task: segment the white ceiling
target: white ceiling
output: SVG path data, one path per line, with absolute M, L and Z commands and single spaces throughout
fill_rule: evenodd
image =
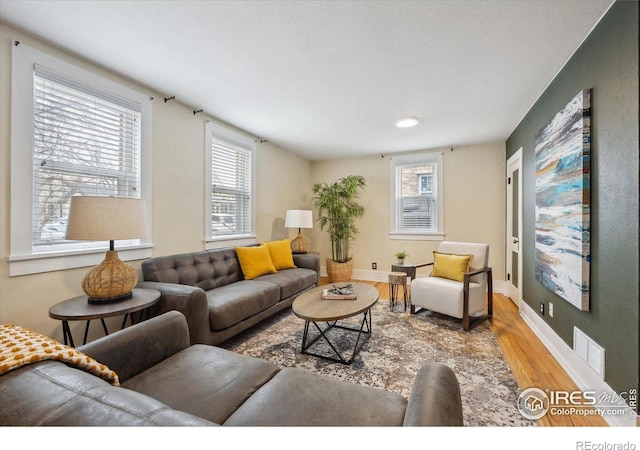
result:
M 0 20 L 140 83 L 167 97 L 173 95 L 181 102 L 311 160 L 504 141 L 606 11 L 613 0 L 561 0 L 273 1 L 24 1 L 0 0 Z M 412 129 L 397 129 L 392 122 L 403 116 L 418 116 L 422 122 Z

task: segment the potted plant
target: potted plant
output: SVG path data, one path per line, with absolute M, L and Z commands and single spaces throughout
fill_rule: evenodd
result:
M 409 256 L 407 252 L 406 254 L 406 251 L 399 251 L 401 252 L 397 252 L 394 256 L 397 260 L 398 264 L 402 265 L 407 256 Z
M 317 221 L 320 225 L 321 230 L 327 230 L 332 246 L 332 257 L 327 259 L 327 273 L 331 282 L 351 280 L 352 270 L 352 260 L 349 254 L 349 242 L 359 233 L 354 220 L 364 215 L 365 208 L 357 202 L 359 191 L 366 186 L 365 177 L 357 175 L 350 175 L 331 184 L 323 183 L 317 183 L 313 185 L 313 202 L 318 211 Z

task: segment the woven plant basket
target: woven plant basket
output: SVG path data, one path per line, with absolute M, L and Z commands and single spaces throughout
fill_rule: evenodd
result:
M 330 282 L 341 282 L 350 281 L 351 279 L 353 268 L 353 262 L 351 258 L 346 263 L 340 263 L 333 260 L 327 257 L 326 264 L 327 274 Z

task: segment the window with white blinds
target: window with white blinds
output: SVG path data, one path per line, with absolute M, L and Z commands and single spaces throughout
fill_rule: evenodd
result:
M 32 239 L 34 247 L 67 243 L 65 236 L 70 200 L 75 195 L 111 196 L 140 198 L 141 122 L 141 105 L 133 101 L 100 91 L 36 64 L 34 72 L 33 115 L 33 209 Z
M 146 201 L 149 217 L 152 206 L 151 185 L 152 98 L 117 81 L 116 77 L 96 68 L 92 70 L 79 67 L 72 58 L 57 57 L 15 40 L 12 45 L 11 84 L 10 234 L 9 274 L 14 276 L 96 265 L 104 259 L 104 251 L 109 248 L 107 242 L 67 241 L 65 237 L 70 198 L 75 195 L 97 195 L 142 198 Z M 151 235 L 145 239 L 115 242 L 121 259 L 127 261 L 151 257 Z
M 207 125 L 207 137 L 209 158 L 208 189 L 206 197 L 207 226 L 208 238 L 233 238 L 250 236 L 253 232 L 253 216 L 254 206 L 253 173 L 255 144 L 252 140 L 219 126 L 212 124 Z
M 391 198 L 392 210 L 391 237 L 400 239 L 418 238 L 433 239 L 441 237 L 443 233 L 443 207 L 442 203 L 443 193 L 442 173 L 443 166 L 441 153 L 426 153 L 417 155 L 393 157 L 391 161 Z

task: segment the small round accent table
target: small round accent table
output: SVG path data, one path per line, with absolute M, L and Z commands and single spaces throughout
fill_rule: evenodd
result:
M 413 264 L 392 264 L 391 269 L 392 272 L 402 272 L 406 273 L 409 280 L 412 280 L 416 278 L 416 268 L 422 266 L 421 264 L 417 265 Z
M 147 319 L 149 313 L 147 309 L 148 308 L 159 301 L 161 294 L 159 291 L 152 289 L 146 289 L 134 288 L 132 297 L 122 301 L 112 303 L 100 304 L 92 304 L 88 302 L 87 295 L 75 297 L 58 303 L 52 306 L 49 311 L 49 316 L 54 319 L 61 320 L 65 345 L 75 346 L 68 322 L 71 321 L 86 320 L 86 324 L 83 343 L 86 344 L 90 321 L 96 319 L 100 319 L 106 336 L 109 334 L 104 318 L 122 315 L 125 316 L 121 327 L 124 328 L 129 317 L 132 324 L 135 323 L 133 313 L 140 312 L 138 322 L 142 320 L 143 310 L 147 310 Z
M 400 288 L 404 289 L 403 290 L 404 310 L 406 311 L 407 307 L 407 301 L 409 300 L 407 286 L 407 273 L 403 272 L 390 272 L 388 278 L 390 298 L 390 310 L 393 310 L 396 303 L 399 299 L 398 298 Z

